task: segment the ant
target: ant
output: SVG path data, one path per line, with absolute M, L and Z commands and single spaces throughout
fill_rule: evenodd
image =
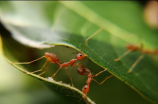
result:
M 144 55 L 148 54 L 149 55 L 154 59 L 157 61 L 158 60 L 153 57 L 154 55 L 158 55 L 158 49 L 156 49 L 152 51 L 145 49 L 143 49 L 143 44 L 138 45 L 138 46 L 130 44 L 128 44 L 124 47 L 126 47 L 128 51 L 126 51 L 123 55 L 113 61 L 118 61 L 119 60 L 129 53 L 131 52 L 140 51 L 141 53 L 141 54 L 138 58 L 133 64 L 128 71 L 129 74 L 133 69 L 144 56 Z
M 71 65 L 69 66 L 73 67 L 77 65 L 79 65 L 77 64 L 79 63 L 75 64 L 76 61 L 81 60 L 88 55 L 84 55 L 82 52 L 82 48 L 83 49 L 88 40 L 97 34 L 102 31 L 102 28 L 101 28 L 99 29 L 95 32 L 89 37 L 86 39 L 81 49 L 80 54 L 79 52 L 76 56 L 76 59 L 72 59 L 68 62 L 63 63 L 59 61 L 59 58 L 54 53 L 46 52 L 45 51 L 45 56 L 43 56 L 35 60 L 28 62 L 13 63 L 11 64 L 29 64 L 39 60 L 43 58 L 46 58 L 46 61 L 42 68 L 39 70 L 32 72 L 30 73 L 34 73 L 42 71 L 48 62 L 49 62 L 48 66 L 46 67 L 45 71 L 38 75 L 41 75 L 45 73 L 50 64 L 50 63 L 54 63 L 59 66 L 59 68 L 51 77 L 53 78 L 58 72 L 61 68 L 65 68 L 65 69 L 67 72 L 71 81 L 72 85 L 73 88 L 73 86 L 72 77 L 71 77 L 69 72 L 67 68 L 67 66 Z
M 98 75 L 107 70 L 107 67 L 105 70 L 101 71 L 98 73 L 94 75 L 92 75 L 91 71 L 87 68 L 82 65 L 81 66 L 80 65 L 78 69 L 77 67 L 77 72 L 81 75 L 87 75 L 88 77 L 87 82 L 86 80 L 86 85 L 82 88 L 82 92 L 84 93 L 83 97 L 84 99 L 89 91 L 89 86 L 92 80 L 93 80 L 97 83 L 101 85 L 102 84 L 108 79 L 114 75 L 111 75 L 107 77 L 101 82 L 99 82 L 92 77 L 94 77 L 98 76 Z M 86 100 L 86 102 L 87 102 L 87 101 Z

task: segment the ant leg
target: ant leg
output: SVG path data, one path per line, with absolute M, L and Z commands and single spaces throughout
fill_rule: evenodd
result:
M 92 78 L 92 80 L 93 80 L 99 84 L 101 85 L 103 83 L 108 79 L 114 75 L 109 75 L 111 76 L 106 77 L 103 81 L 99 83 L 98 81 Z
M 73 83 L 72 78 L 66 66 L 65 68 L 68 74 L 72 84 L 72 87 L 74 87 Z
M 60 65 L 61 64 L 63 63 L 59 61 Z
M 51 77 L 53 78 L 58 72 L 62 67 L 60 67 Z
M 144 56 L 144 54 L 143 54 L 140 56 L 139 57 L 134 63 L 129 70 L 128 73 L 130 73 L 137 64 Z
M 96 74 L 91 76 L 91 77 L 95 77 L 102 73 L 102 72 L 107 71 L 107 67 L 105 70 L 101 71 L 100 72 Z
M 114 61 L 118 61 L 119 60 L 126 55 L 132 51 L 130 50 L 127 51 L 121 56 L 116 59 L 114 59 Z
M 46 56 L 43 56 L 35 60 L 29 62 L 25 62 L 13 63 L 13 62 L 10 64 L 29 64 L 39 60 L 45 57 Z
M 97 34 L 102 31 L 102 28 L 99 29 L 89 37 L 86 39 L 81 49 L 82 52 L 83 47 L 84 47 L 88 40 Z
M 77 64 L 80 68 L 80 65 L 77 63 L 73 65 L 70 67 L 75 67 Z
M 46 71 L 41 72 L 43 73 L 38 74 L 39 76 L 45 73 L 47 70 L 50 64 L 50 61 L 45 70 Z
M 47 60 L 41 69 L 30 73 L 32 73 L 32 74 L 43 70 L 43 69 L 46 65 L 48 61 L 49 60 Z

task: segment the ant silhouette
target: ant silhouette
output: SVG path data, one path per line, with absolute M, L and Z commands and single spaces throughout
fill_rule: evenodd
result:
M 89 37 L 86 39 L 82 47 L 80 52 L 76 55 L 76 59 L 72 59 L 68 62 L 63 63 L 59 61 L 59 60 L 58 56 L 53 53 L 47 52 L 45 52 L 45 56 L 43 56 L 35 60 L 29 62 L 25 62 L 13 63 L 11 64 L 29 64 L 39 60 L 43 58 L 46 58 L 46 61 L 42 68 L 39 70 L 32 72 L 30 73 L 34 73 L 42 71 L 48 62 L 48 64 L 46 68 L 44 72 L 43 70 L 43 72 L 38 75 L 40 75 L 44 74 L 48 68 L 50 64 L 50 63 L 54 63 L 59 66 L 59 68 L 51 77 L 53 78 L 58 72 L 61 68 L 65 68 L 65 69 L 67 72 L 71 81 L 72 85 L 73 88 L 74 85 L 73 84 L 72 77 L 71 77 L 69 72 L 67 68 L 67 66 L 71 65 L 69 66 L 73 67 L 77 65 L 79 65 L 77 64 L 79 63 L 75 64 L 76 61 L 81 60 L 88 55 L 84 55 L 82 52 L 82 48 L 83 49 L 88 40 L 97 34 L 102 31 L 102 28 L 101 28 L 99 29 L 95 32 Z
M 77 72 L 81 75 L 87 75 L 88 77 L 87 82 L 86 80 L 86 84 L 82 89 L 83 94 L 84 92 L 83 98 L 85 98 L 86 97 L 88 92 L 89 92 L 89 87 L 92 80 L 101 85 L 102 84 L 108 79 L 114 75 L 111 75 L 107 77 L 101 82 L 99 82 L 92 77 L 94 77 L 98 76 L 100 74 L 105 71 L 107 71 L 107 67 L 105 70 L 101 71 L 98 73 L 94 75 L 93 75 L 89 69 L 82 65 L 79 65 L 78 69 L 77 67 Z M 87 102 L 87 101 L 86 100 L 86 102 Z
M 128 71 L 129 74 L 133 69 L 144 56 L 144 55 L 148 55 L 147 54 L 151 56 L 154 60 L 158 61 L 158 60 L 153 57 L 156 55 L 158 55 L 158 49 L 152 50 L 152 51 L 145 49 L 143 49 L 143 44 L 141 43 L 140 45 L 136 46 L 137 45 L 128 44 L 125 46 L 127 49 L 127 51 L 122 55 L 113 61 L 118 61 L 126 55 L 131 52 L 140 51 L 141 53 L 141 54 L 138 58 L 133 64 Z

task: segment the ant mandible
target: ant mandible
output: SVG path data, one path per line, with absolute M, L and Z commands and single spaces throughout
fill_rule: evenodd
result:
M 43 56 L 35 60 L 28 62 L 13 63 L 11 64 L 29 64 L 39 60 L 43 58 L 46 58 L 46 61 L 42 68 L 39 70 L 32 72 L 30 73 L 34 73 L 42 71 L 48 62 L 48 64 L 45 70 L 45 71 L 39 74 L 40 75 L 44 74 L 48 68 L 50 64 L 50 63 L 54 63 L 59 66 L 59 68 L 51 77 L 53 78 L 58 72 L 61 68 L 65 68 L 70 78 L 72 84 L 72 88 L 73 86 L 72 77 L 71 77 L 69 72 L 67 68 L 67 66 L 71 65 L 69 66 L 73 67 L 77 65 L 79 64 L 77 63 L 78 64 L 74 64 L 76 61 L 81 60 L 88 55 L 84 55 L 82 52 L 82 48 L 83 49 L 88 40 L 97 34 L 102 31 L 102 28 L 101 28 L 99 29 L 95 32 L 89 37 L 86 39 L 81 49 L 80 54 L 79 52 L 76 56 L 76 59 L 72 59 L 68 62 L 63 63 L 59 61 L 59 58 L 54 53 L 46 52 L 45 51 L 45 56 Z
M 152 50 L 152 51 L 145 49 L 143 49 L 143 44 L 138 45 L 138 46 L 130 44 L 128 44 L 124 47 L 126 47 L 128 51 L 126 51 L 123 55 L 113 61 L 118 61 L 126 55 L 131 52 L 140 51 L 141 53 L 141 54 L 138 58 L 133 64 L 128 71 L 129 74 L 133 69 L 144 56 L 144 55 L 148 54 L 149 55 L 154 59 L 153 55 L 154 57 L 154 55 L 158 55 L 158 49 Z M 156 61 L 158 60 L 156 59 L 155 59 Z
M 108 79 L 114 75 L 111 75 L 107 77 L 101 82 L 99 82 L 92 77 L 94 77 L 98 76 L 98 75 L 107 70 L 107 67 L 105 70 L 101 71 L 98 73 L 94 75 L 92 75 L 91 71 L 87 68 L 82 65 L 80 67 L 80 64 L 78 69 L 77 67 L 77 72 L 81 75 L 87 75 L 88 77 L 87 82 L 86 80 L 86 85 L 82 88 L 82 92 L 84 93 L 83 97 L 84 99 L 89 91 L 89 86 L 92 80 L 93 80 L 97 83 L 101 85 L 102 84 Z

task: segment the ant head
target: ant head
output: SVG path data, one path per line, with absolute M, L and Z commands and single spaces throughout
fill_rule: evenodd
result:
M 76 57 L 77 60 L 81 60 L 82 59 L 86 56 L 88 56 L 83 54 L 84 53 L 78 53 Z
M 89 92 L 89 85 L 85 85 L 82 89 L 82 91 L 85 95 L 86 94 Z

